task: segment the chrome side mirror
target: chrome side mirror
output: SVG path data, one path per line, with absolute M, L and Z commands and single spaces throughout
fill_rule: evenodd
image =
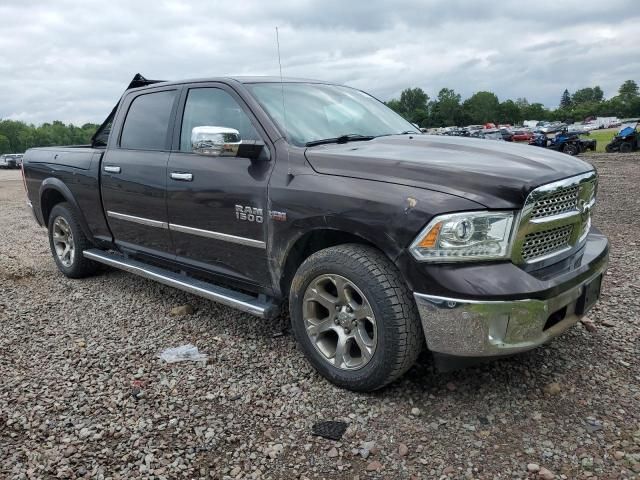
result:
M 215 126 L 200 126 L 192 129 L 191 142 L 192 152 L 201 155 L 218 157 L 219 156 L 237 156 L 238 149 L 242 141 L 238 130 L 232 128 Z

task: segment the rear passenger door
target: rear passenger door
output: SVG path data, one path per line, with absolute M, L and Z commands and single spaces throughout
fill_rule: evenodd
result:
M 238 156 L 204 156 L 192 153 L 191 134 L 194 127 L 208 126 L 232 128 L 238 130 L 243 141 L 267 141 L 267 136 L 247 106 L 235 91 L 223 84 L 200 84 L 186 87 L 182 94 L 185 99 L 178 110 L 174 146 L 168 165 L 167 203 L 170 228 L 178 261 L 249 284 L 270 285 L 266 253 L 267 199 L 267 185 L 273 162 L 269 161 L 268 143 L 262 153 L 263 158 L 255 160 Z
M 160 256 L 173 256 L 173 247 L 169 233 L 166 205 L 167 166 L 171 141 L 171 133 L 180 91 L 174 87 L 133 92 L 124 99 L 114 124 L 108 148 L 103 158 L 101 168 L 101 191 L 107 221 L 116 243 L 124 248 Z

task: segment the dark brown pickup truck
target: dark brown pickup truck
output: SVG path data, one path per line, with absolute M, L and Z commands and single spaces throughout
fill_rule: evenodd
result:
M 591 165 L 564 154 L 527 146 L 473 139 L 423 135 L 385 105 L 360 90 L 318 81 L 264 78 L 220 78 L 175 82 L 152 82 L 138 75 L 89 146 L 32 149 L 26 152 L 23 169 L 29 203 L 38 222 L 47 228 L 54 260 L 63 274 L 77 279 L 94 273 L 100 262 L 266 318 L 276 315 L 288 303 L 293 332 L 307 358 L 321 374 L 342 387 L 365 391 L 379 389 L 409 369 L 425 345 L 443 367 L 459 359 L 498 356 L 529 350 L 562 333 L 584 315 L 597 299 L 608 258 L 608 240 L 590 223 L 597 190 L 597 175 Z

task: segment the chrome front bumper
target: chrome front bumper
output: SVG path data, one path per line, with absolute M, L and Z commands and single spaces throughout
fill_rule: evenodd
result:
M 481 301 L 450 298 L 414 293 L 428 347 L 432 352 L 461 357 L 478 357 L 507 355 L 530 350 L 561 334 L 577 322 L 581 316 L 576 313 L 576 303 L 583 293 L 587 284 L 594 280 L 606 270 L 607 262 L 606 258 L 595 266 L 588 277 L 577 284 L 568 286 L 566 290 L 554 297 L 543 300 L 533 299 L 506 301 Z

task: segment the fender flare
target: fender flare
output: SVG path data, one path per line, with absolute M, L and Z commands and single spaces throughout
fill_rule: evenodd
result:
M 302 238 L 310 234 L 325 231 L 339 234 L 343 233 L 357 238 L 381 251 L 392 263 L 399 267 L 397 260 L 403 250 L 402 246 L 397 244 L 394 238 L 381 235 L 376 236 L 372 233 L 367 225 L 357 221 L 343 219 L 335 217 L 315 217 L 305 219 L 304 228 L 298 229 L 295 233 L 284 236 L 276 243 L 271 233 L 270 244 L 272 249 L 268 257 L 269 268 L 272 276 L 272 282 L 277 292 L 281 295 L 281 281 L 286 273 L 285 269 L 294 248 Z M 401 270 L 402 277 L 407 280 Z
M 47 191 L 52 190 L 56 191 L 61 194 L 65 201 L 69 203 L 75 211 L 76 217 L 85 236 L 93 243 L 95 240 L 88 226 L 88 224 L 80 207 L 69 187 L 61 180 L 53 177 L 46 178 L 41 184 L 39 191 L 39 208 L 46 228 L 48 225 L 48 219 L 44 217 L 44 196 Z

